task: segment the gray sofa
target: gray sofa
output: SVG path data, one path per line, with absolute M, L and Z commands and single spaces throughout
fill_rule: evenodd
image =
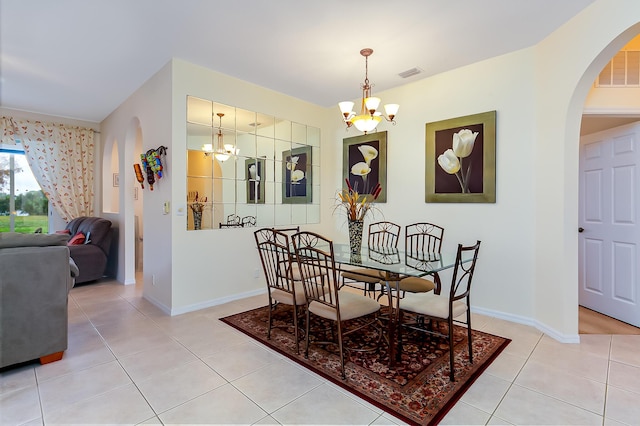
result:
M 76 284 L 97 280 L 103 277 L 107 268 L 108 257 L 112 239 L 112 222 L 106 219 L 98 217 L 90 217 L 82 216 L 74 219 L 67 224 L 65 229 L 69 230 L 71 238 L 81 231 L 87 239 L 83 244 L 69 246 L 71 257 L 79 268 L 80 273 L 76 280 Z
M 60 359 L 67 346 L 68 308 L 68 293 L 74 285 L 74 279 L 78 274 L 78 269 L 70 257 L 67 245 L 68 235 L 0 233 L 0 368 L 37 359 L 44 363 Z

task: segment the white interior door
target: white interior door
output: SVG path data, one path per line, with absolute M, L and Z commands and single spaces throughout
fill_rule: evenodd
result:
M 638 221 L 640 206 L 638 166 L 640 162 L 640 124 L 636 123 L 585 136 L 581 140 L 580 151 L 579 224 L 579 301 L 581 305 L 636 326 L 640 326 L 639 279 L 640 271 L 638 257 L 640 238 Z

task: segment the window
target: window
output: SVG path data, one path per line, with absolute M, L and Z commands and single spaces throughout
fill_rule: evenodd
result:
M 640 51 L 634 50 L 622 50 L 615 55 L 607 65 L 603 68 L 596 81 L 596 87 L 636 87 L 640 86 Z
M 31 171 L 21 146 L 19 145 L 9 147 L 0 145 L 0 232 L 11 232 L 32 233 L 38 231 L 48 233 L 48 202 Z

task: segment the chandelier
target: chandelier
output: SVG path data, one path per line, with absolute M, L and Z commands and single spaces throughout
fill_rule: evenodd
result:
M 213 154 L 215 158 L 221 162 L 223 162 L 230 158 L 230 156 L 239 154 L 239 149 L 236 149 L 233 144 L 224 144 L 224 137 L 222 132 L 222 128 L 221 121 L 225 113 L 215 113 L 219 118 L 219 125 L 217 133 L 212 135 L 212 138 L 215 138 L 215 150 L 213 143 L 209 144 L 203 144 L 202 148 L 201 148 L 204 152 L 205 156 L 209 156 Z
M 368 58 L 374 51 L 369 48 L 360 50 L 360 54 L 365 57 L 365 81 L 361 84 L 362 92 L 362 100 L 360 114 L 356 114 L 353 110 L 354 102 L 346 101 L 339 103 L 339 107 L 343 116 L 343 119 L 347 126 L 347 129 L 353 125 L 360 131 L 365 133 L 375 130 L 378 124 L 381 122 L 382 118 L 395 124 L 395 117 L 399 108 L 399 104 L 388 104 L 384 105 L 386 116 L 377 110 L 381 101 L 380 98 L 370 96 L 372 86 L 369 82 L 368 75 Z

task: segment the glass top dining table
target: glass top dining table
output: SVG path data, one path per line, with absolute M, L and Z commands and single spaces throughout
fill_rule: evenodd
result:
M 352 254 L 348 243 L 333 243 L 335 261 L 340 264 L 379 270 L 394 276 L 405 276 L 422 277 L 428 275 L 435 275 L 439 272 L 454 267 L 456 259 L 456 252 L 433 253 L 429 252 L 408 253 L 393 247 L 368 247 L 363 245 L 359 254 Z M 467 260 L 463 258 L 463 262 Z

